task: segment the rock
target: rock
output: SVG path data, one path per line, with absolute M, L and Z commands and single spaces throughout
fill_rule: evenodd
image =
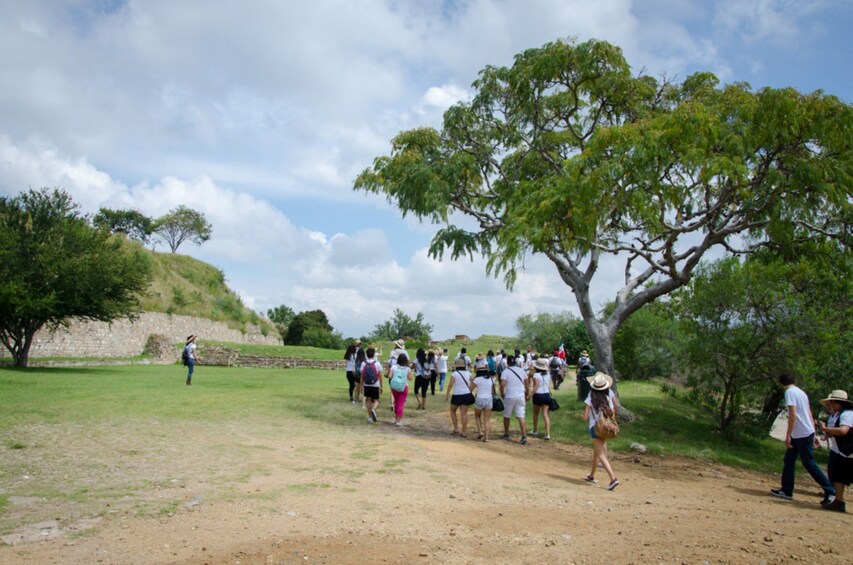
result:
M 645 445 L 638 443 L 634 442 L 629 445 L 629 450 L 634 451 L 635 451 L 642 454 L 647 452 L 647 448 Z

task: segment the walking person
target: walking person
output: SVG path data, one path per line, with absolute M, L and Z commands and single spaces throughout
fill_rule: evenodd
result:
M 540 411 L 542 413 L 545 430 L 545 435 L 541 438 L 545 440 L 551 440 L 550 431 L 551 427 L 549 414 L 551 401 L 550 385 L 551 381 L 549 374 L 549 362 L 543 358 L 539 358 L 533 363 L 534 373 L 532 377 L 532 384 L 533 394 L 532 398 L 533 410 L 533 430 L 529 433 L 534 436 L 538 436 L 538 424 Z
M 476 373 L 473 379 L 472 386 L 475 397 L 474 411 L 475 415 L 475 421 L 478 433 L 477 438 L 484 442 L 488 442 L 490 435 L 492 404 L 495 393 L 495 386 L 493 374 L 489 373 L 488 365 L 484 367 L 482 365 L 476 369 Z
M 405 349 L 405 343 L 403 339 L 398 339 L 393 343 L 394 347 L 389 355 L 388 368 L 388 373 L 387 377 L 391 379 L 391 372 L 396 365 L 398 358 L 401 354 L 405 354 L 408 360 L 408 354 Z M 394 410 L 394 404 L 395 400 L 392 393 L 391 402 L 391 409 Z
M 502 373 L 500 379 L 500 388 L 504 403 L 503 423 L 504 431 L 502 439 L 509 440 L 509 427 L 511 418 L 514 413 L 519 423 L 521 433 L 520 444 L 524 446 L 527 442 L 525 415 L 526 402 L 529 398 L 528 379 L 526 372 L 518 366 L 519 362 L 523 363 L 524 358 L 510 356 L 508 360 L 508 367 Z
M 815 461 L 813 449 L 820 445 L 815 435 L 815 427 L 809 399 L 805 392 L 795 385 L 795 377 L 789 373 L 783 373 L 779 378 L 779 382 L 785 389 L 784 397 L 788 415 L 788 422 L 785 441 L 787 448 L 784 458 L 781 485 L 779 489 L 771 489 L 771 495 L 786 500 L 793 500 L 795 477 L 795 464 L 798 457 L 813 479 L 820 485 L 824 492 L 823 504 L 830 502 L 835 498 L 835 489 L 832 484 Z
M 197 337 L 196 335 L 189 335 L 187 339 L 183 354 L 183 358 L 188 370 L 186 382 L 186 385 L 191 385 L 194 372 L 194 367 L 199 358 L 197 352 L 197 347 L 195 342 Z
M 607 374 L 599 372 L 587 379 L 590 385 L 590 392 L 585 401 L 583 417 L 588 420 L 589 433 L 593 443 L 593 455 L 591 471 L 585 478 L 587 482 L 596 483 L 594 476 L 600 462 L 610 478 L 607 490 L 612 490 L 620 484 L 609 462 L 607 446 L 605 438 L 596 437 L 595 428 L 597 422 L 602 416 L 615 414 L 618 408 L 618 400 L 612 389 L 612 378 Z
M 448 366 L 447 349 L 445 349 L 436 351 L 436 369 L 439 379 L 439 390 L 441 393 L 444 389 L 445 380 L 448 370 Z
M 438 377 L 437 367 L 436 360 L 437 355 L 435 351 L 430 350 L 427 355 L 427 367 L 429 371 L 430 388 L 431 392 L 431 396 L 435 396 L 435 388 L 437 383 Z
M 355 365 L 355 374 L 356 384 L 353 397 L 355 405 L 360 399 L 363 407 L 367 407 L 363 397 L 363 386 L 361 383 L 361 371 L 367 358 L 364 350 L 357 345 L 361 342 L 357 340 L 356 344 Z
M 414 365 L 415 377 L 415 385 L 414 389 L 416 398 L 418 405 L 416 409 L 425 410 L 425 404 L 429 383 L 429 370 L 427 364 L 427 356 L 424 348 L 419 348 L 416 352 Z
M 829 397 L 820 401 L 831 413 L 826 423 L 819 422 L 820 429 L 828 438 L 830 442 L 830 450 L 828 466 L 828 477 L 835 489 L 835 498 L 821 504 L 824 509 L 842 512 L 846 512 L 846 507 L 844 499 L 845 486 L 849 486 L 853 480 L 853 404 L 844 390 L 833 390 Z
M 475 399 L 472 392 L 471 383 L 472 377 L 470 372 L 466 368 L 466 363 L 464 358 L 457 358 L 455 362 L 455 369 L 451 374 L 447 389 L 445 396 L 445 401 L 449 400 L 451 405 L 450 410 L 450 414 L 453 427 L 453 434 L 463 437 L 467 437 L 467 426 L 468 420 L 467 411 L 469 406 L 475 403 Z M 460 413 L 461 417 L 461 433 L 459 427 L 459 421 L 457 418 L 457 409 Z
M 401 426 L 406 401 L 409 390 L 408 384 L 413 378 L 413 373 L 409 365 L 408 357 L 406 353 L 400 353 L 397 358 L 396 363 L 389 371 L 389 383 L 394 402 L 395 426 Z
M 352 344 L 347 347 L 344 355 L 346 376 L 348 382 L 349 392 L 349 399 L 351 404 L 355 404 L 354 393 L 357 384 L 356 373 L 356 344 Z
M 376 353 L 375 349 L 371 347 L 365 353 L 365 361 L 361 368 L 360 375 L 360 384 L 365 402 L 365 406 L 368 410 L 368 422 L 376 423 L 378 419 L 376 412 L 381 394 L 383 390 L 382 378 L 382 365 L 376 358 Z
M 465 364 L 464 369 L 468 370 L 471 365 L 471 360 L 467 353 L 467 348 L 462 347 L 456 357 L 454 361 L 464 360 Z

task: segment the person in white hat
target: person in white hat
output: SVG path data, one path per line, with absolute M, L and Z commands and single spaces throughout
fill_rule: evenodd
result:
M 587 378 L 591 389 L 589 394 L 585 400 L 585 405 L 583 417 L 588 420 L 589 432 L 593 442 L 593 455 L 591 471 L 585 478 L 586 482 L 596 483 L 594 476 L 600 462 L 610 479 L 607 489 L 612 491 L 620 483 L 613 471 L 609 460 L 607 446 L 605 438 L 596 437 L 595 428 L 596 424 L 603 414 L 614 414 L 618 408 L 618 400 L 612 389 L 613 378 L 603 372 L 598 372 L 594 375 Z
M 847 392 L 843 390 L 834 390 L 827 398 L 820 401 L 831 413 L 826 423 L 819 422 L 820 429 L 830 440 L 830 450 L 828 466 L 828 477 L 835 489 L 835 499 L 822 504 L 823 509 L 845 512 L 844 491 L 853 481 L 853 430 L 853 403 L 848 398 Z
M 188 371 L 186 381 L 186 385 L 191 385 L 194 372 L 194 367 L 199 358 L 197 352 L 197 347 L 195 342 L 197 337 L 196 335 L 189 335 L 187 338 L 183 354 L 184 364 L 188 367 Z

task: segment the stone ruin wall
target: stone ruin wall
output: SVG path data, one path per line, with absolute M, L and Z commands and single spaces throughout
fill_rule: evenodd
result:
M 68 328 L 60 328 L 53 332 L 43 329 L 36 333 L 30 352 L 30 357 L 133 357 L 143 353 L 150 336 L 162 336 L 175 343 L 183 343 L 188 335 L 195 334 L 201 343 L 205 340 L 272 345 L 281 345 L 280 339 L 275 331 L 264 337 L 257 326 L 250 326 L 246 333 L 230 328 L 224 323 L 203 318 L 155 313 L 142 313 L 136 320 L 118 319 L 110 323 L 72 320 Z M 5 357 L 9 357 L 8 351 L 2 348 Z

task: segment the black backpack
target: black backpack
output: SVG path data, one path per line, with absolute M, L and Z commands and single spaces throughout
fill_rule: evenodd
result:
M 189 352 L 188 347 L 185 347 L 182 354 L 182 364 L 186 367 L 189 363 Z
M 838 449 L 842 454 L 848 457 L 853 453 L 853 427 L 843 436 L 832 436 L 835 438 Z M 841 416 L 846 412 L 851 410 L 847 409 L 840 412 L 835 426 L 840 426 Z

